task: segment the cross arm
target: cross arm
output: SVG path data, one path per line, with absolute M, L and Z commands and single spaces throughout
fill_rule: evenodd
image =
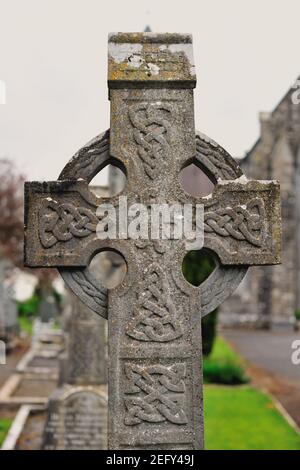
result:
M 271 265 L 280 263 L 281 241 L 280 188 L 278 181 L 262 181 L 248 180 L 244 175 L 236 180 L 218 182 L 212 195 L 205 198 L 204 225 L 204 245 L 217 253 L 222 265 Z
M 102 248 L 96 236 L 96 228 L 99 220 L 96 215 L 97 203 L 97 198 L 90 192 L 86 181 L 63 180 L 47 182 L 25 182 L 25 229 L 24 252 L 24 265 L 30 267 L 83 267 L 88 265 L 91 256 L 95 250 L 95 246 Z

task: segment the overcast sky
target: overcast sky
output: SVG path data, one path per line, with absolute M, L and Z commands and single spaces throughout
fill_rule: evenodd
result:
M 107 97 L 107 34 L 111 31 L 141 31 L 148 23 L 154 32 L 181 32 L 192 33 L 194 38 L 194 51 L 198 81 L 195 96 L 196 127 L 220 143 L 234 156 L 243 156 L 256 140 L 259 131 L 258 112 L 272 110 L 300 73 L 299 46 L 300 0 L 52 0 L 0 0 L 0 79 L 6 82 L 8 104 L 0 105 L 0 157 L 10 157 L 29 179 L 55 179 L 66 162 L 79 148 L 109 126 L 109 103 Z

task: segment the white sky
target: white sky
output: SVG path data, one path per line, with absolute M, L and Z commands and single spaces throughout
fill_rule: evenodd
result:
M 300 73 L 299 44 L 300 0 L 75 0 L 0 0 L 0 79 L 6 82 L 7 104 L 0 106 L 0 157 L 8 157 L 14 160 L 20 170 L 30 179 L 44 180 L 55 179 L 66 162 L 79 148 L 109 126 L 109 108 L 106 79 L 107 35 L 109 31 L 141 31 L 148 23 L 154 32 L 185 32 L 193 34 L 198 83 L 195 91 L 196 127 L 220 143 L 234 156 L 243 156 L 258 137 L 258 112 L 272 110 Z

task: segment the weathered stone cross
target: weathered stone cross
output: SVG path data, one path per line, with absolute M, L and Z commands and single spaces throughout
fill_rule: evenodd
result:
M 278 182 L 248 181 L 232 158 L 219 145 L 202 135 L 194 132 L 193 90 L 196 83 L 192 54 L 192 36 L 175 34 L 117 34 L 109 37 L 108 79 L 111 108 L 111 130 L 92 141 L 75 155 L 62 172 L 58 181 L 41 183 L 26 183 L 26 221 L 25 262 L 28 267 L 57 266 L 69 287 L 91 308 L 105 317 L 108 303 L 109 349 L 109 419 L 108 428 L 110 449 L 203 449 L 201 316 L 210 312 L 232 293 L 244 276 L 249 265 L 279 263 L 281 237 L 279 187 Z M 203 203 L 205 208 L 204 223 L 205 236 L 204 245 L 216 253 L 217 268 L 199 288 L 190 285 L 182 275 L 181 266 L 186 250 L 184 240 L 99 240 L 96 235 L 96 208 L 103 200 L 96 197 L 88 188 L 88 184 L 97 172 L 110 163 L 117 165 L 127 175 L 127 184 L 122 194 L 127 196 L 129 203 Z M 127 275 L 121 284 L 107 293 L 93 278 L 88 268 L 91 257 L 103 249 L 117 250 L 127 262 Z M 194 198 L 185 193 L 179 182 L 179 172 L 190 161 L 203 168 L 216 185 L 210 198 Z M 108 200 L 116 207 L 120 204 L 117 196 Z

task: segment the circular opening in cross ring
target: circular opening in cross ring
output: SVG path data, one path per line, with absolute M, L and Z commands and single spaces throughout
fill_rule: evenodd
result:
M 204 168 L 201 168 L 199 164 L 195 158 L 194 158 L 185 163 L 179 174 L 179 180 L 182 187 L 186 193 L 194 197 L 204 197 L 209 196 L 214 191 L 215 183 L 212 179 L 207 173 Z
M 115 158 L 114 160 L 109 163 L 96 174 L 90 182 L 89 185 L 90 190 L 98 197 L 112 197 L 117 195 L 121 193 L 124 189 L 126 185 L 127 180 L 125 168 L 122 162 L 117 162 Z
M 96 280 L 104 287 L 111 289 L 115 288 L 120 285 L 123 281 L 126 275 L 127 271 L 127 265 L 125 260 L 123 256 L 118 252 L 114 250 L 103 250 L 95 255 L 91 260 L 89 266 L 89 270 Z
M 199 287 L 212 273 L 216 267 L 216 262 L 214 253 L 210 250 L 206 248 L 202 248 L 201 250 L 193 250 L 188 252 L 185 256 L 183 260 L 182 267 L 182 272 L 186 280 L 195 287 Z

